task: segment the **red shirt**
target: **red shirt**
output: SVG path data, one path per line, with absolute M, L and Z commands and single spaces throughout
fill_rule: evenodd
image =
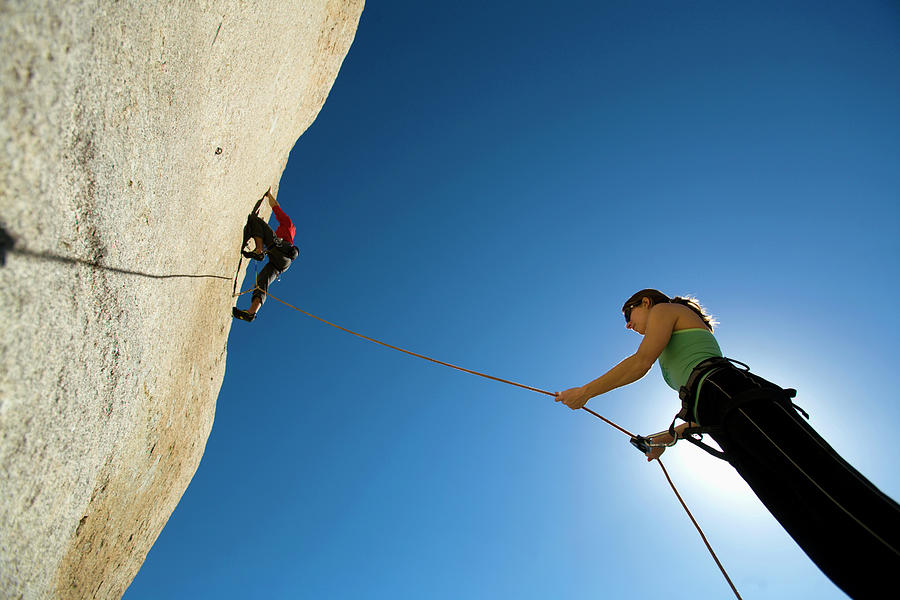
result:
M 277 229 L 275 232 L 276 236 L 281 238 L 289 244 L 293 244 L 293 240 L 296 230 L 291 220 L 281 208 L 277 205 L 273 207 L 273 211 L 279 224 Z

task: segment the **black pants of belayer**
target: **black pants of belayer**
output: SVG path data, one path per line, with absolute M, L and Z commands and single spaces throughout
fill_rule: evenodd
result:
M 697 416 L 702 426 L 715 428 L 709 433 L 724 452 L 727 459 L 789 534 L 826 575 L 849 596 L 856 599 L 883 598 L 895 587 L 900 570 L 900 505 L 883 493 L 840 456 L 796 411 L 781 388 L 757 376 L 734 367 L 715 369 L 702 385 L 697 403 Z

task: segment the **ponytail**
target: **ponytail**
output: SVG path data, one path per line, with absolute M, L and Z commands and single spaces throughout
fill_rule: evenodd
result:
M 685 305 L 696 313 L 704 322 L 707 328 L 712 332 L 718 323 L 712 316 L 708 314 L 696 298 L 689 296 L 676 296 L 669 302 Z

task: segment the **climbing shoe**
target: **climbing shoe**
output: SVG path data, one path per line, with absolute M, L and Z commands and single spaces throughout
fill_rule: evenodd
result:
M 242 255 L 247 258 L 256 260 L 261 261 L 265 258 L 265 254 L 261 252 L 254 252 L 246 250 L 242 250 Z
M 256 318 L 256 314 L 253 314 L 246 311 L 241 310 L 236 307 L 233 307 L 232 313 L 235 318 L 249 322 L 251 322 Z

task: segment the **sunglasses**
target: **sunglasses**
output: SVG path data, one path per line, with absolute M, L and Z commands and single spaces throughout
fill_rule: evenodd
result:
M 624 316 L 626 323 L 630 322 L 631 318 L 632 309 L 640 305 L 640 303 L 636 303 L 638 304 L 633 304 L 629 306 L 624 309 Z

